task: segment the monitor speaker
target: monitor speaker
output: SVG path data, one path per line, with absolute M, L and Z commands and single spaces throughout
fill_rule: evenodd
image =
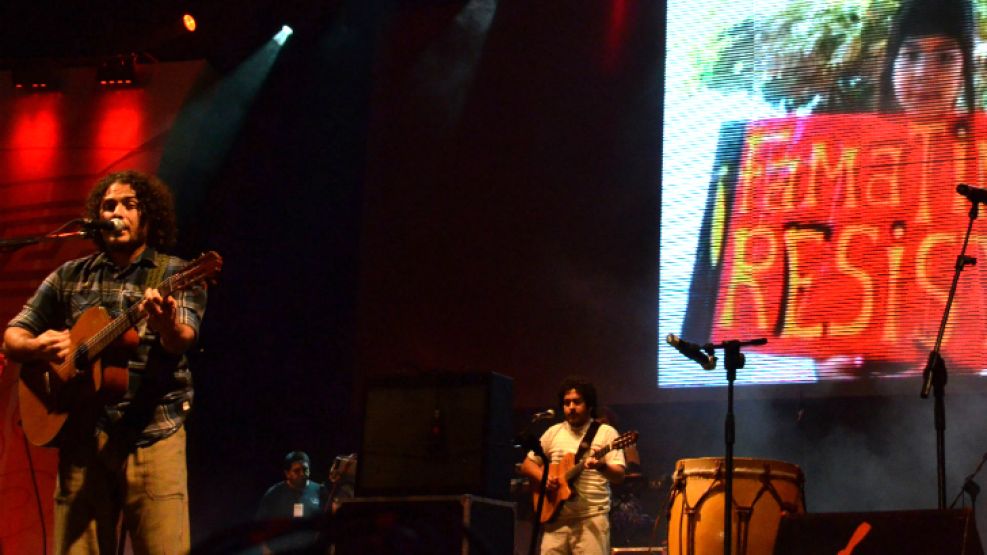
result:
M 510 482 L 518 455 L 513 448 L 513 384 L 511 378 L 495 373 L 441 373 L 424 376 L 380 378 L 368 384 L 365 400 L 365 414 L 355 493 L 360 497 L 387 496 L 469 494 L 496 499 L 508 499 Z
M 785 516 L 780 523 L 774 555 L 832 555 L 836 553 L 851 553 L 855 555 L 885 555 L 891 553 L 911 553 L 927 555 L 984 555 L 975 523 L 970 510 L 916 510 L 910 511 L 846 513 L 822 513 Z

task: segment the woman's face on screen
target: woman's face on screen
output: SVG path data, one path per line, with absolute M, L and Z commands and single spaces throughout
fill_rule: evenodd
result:
M 907 115 L 923 119 L 937 119 L 954 113 L 963 83 L 963 60 L 962 51 L 959 44 L 954 38 L 943 35 L 929 35 L 905 39 L 894 61 L 893 83 L 896 99 Z

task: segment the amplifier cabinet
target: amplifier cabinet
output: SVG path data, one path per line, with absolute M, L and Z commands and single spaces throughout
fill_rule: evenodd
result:
M 365 414 L 356 480 L 356 495 L 363 497 L 470 494 L 494 499 L 507 499 L 515 462 L 519 457 L 513 443 L 513 380 L 494 372 L 481 373 L 444 373 L 422 376 L 396 376 L 377 379 L 368 384 L 365 401 Z

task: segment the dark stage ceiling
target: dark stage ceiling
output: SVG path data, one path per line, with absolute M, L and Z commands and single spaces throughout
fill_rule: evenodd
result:
M 345 0 L 192 0 L 177 1 L 159 0 L 93 0 L 85 2 L 58 0 L 7 0 L 0 3 L 0 68 L 8 69 L 26 61 L 68 66 L 96 64 L 100 59 L 117 55 L 136 53 L 145 61 L 153 60 L 166 61 L 207 58 L 220 68 L 233 66 L 286 24 L 303 31 L 321 28 L 344 13 Z M 194 34 L 185 30 L 182 23 L 183 13 L 193 13 L 199 25 Z

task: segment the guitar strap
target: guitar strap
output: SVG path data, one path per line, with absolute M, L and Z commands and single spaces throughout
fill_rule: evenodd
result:
M 148 271 L 145 277 L 144 284 L 145 288 L 156 288 L 161 284 L 166 267 L 168 256 L 160 252 L 155 251 L 153 258 L 155 265 L 152 269 Z
M 143 290 L 150 288 L 156 288 L 161 284 L 166 267 L 167 261 L 167 255 L 160 252 L 155 251 L 153 258 L 155 266 L 147 271 L 143 283 Z M 145 319 L 140 323 L 139 330 L 139 336 L 143 339 L 147 332 L 147 324 Z
M 594 419 L 588 428 L 581 441 L 578 449 L 573 460 L 578 463 L 592 445 L 592 442 L 600 426 L 600 422 Z

